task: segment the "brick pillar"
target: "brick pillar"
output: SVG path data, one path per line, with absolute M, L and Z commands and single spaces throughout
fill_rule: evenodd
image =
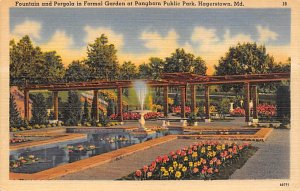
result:
M 121 123 L 123 120 L 123 111 L 122 96 L 122 87 L 118 87 L 117 91 L 118 97 L 118 101 L 117 99 L 118 103 L 118 118 Z
M 185 106 L 186 98 L 186 88 L 187 87 L 183 86 L 181 88 L 180 86 L 181 96 L 181 117 L 184 118 L 186 117 L 185 112 L 185 108 L 186 104 Z
M 255 85 L 256 86 L 252 86 L 252 92 L 251 90 L 252 94 L 253 110 L 253 119 L 258 119 L 258 113 L 257 109 L 258 101 L 258 97 L 257 86 Z
M 54 115 L 54 119 L 57 120 L 58 120 L 58 91 L 53 91 L 53 101 Z
M 209 85 L 205 85 L 205 93 L 204 91 L 205 97 L 205 122 L 210 122 L 210 105 L 209 90 Z
M 191 112 L 194 113 L 196 112 L 196 89 L 195 85 L 191 85 L 190 87 L 191 93 Z
M 98 111 L 99 107 L 98 98 L 98 90 L 94 90 L 93 93 L 94 95 L 93 96 L 92 111 L 92 118 L 96 120 L 97 121 L 99 121 L 99 115 Z
M 29 90 L 25 89 L 24 92 L 24 119 L 27 121 L 29 121 Z
M 168 88 L 169 90 L 168 86 L 164 86 L 166 87 L 163 87 L 163 95 L 164 109 L 164 116 L 167 117 L 168 115 L 168 108 L 169 110 L 168 105 Z
M 250 83 L 246 83 L 244 84 L 245 98 L 244 102 L 245 116 L 245 122 L 248 122 L 246 123 L 250 122 L 250 105 L 249 107 L 250 99 Z

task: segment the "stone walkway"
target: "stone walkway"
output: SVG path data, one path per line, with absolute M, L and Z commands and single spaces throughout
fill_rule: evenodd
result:
M 255 155 L 251 157 L 241 169 L 236 170 L 234 174 L 231 177 L 231 179 L 288 179 L 290 176 L 290 131 L 288 130 L 274 129 L 268 138 L 266 142 L 257 142 L 252 144 L 260 148 L 255 154 Z
M 290 134 L 289 130 L 274 130 L 270 135 L 266 142 L 255 142 L 252 144 L 260 148 L 246 163 L 242 168 L 237 170 L 231 177 L 231 179 L 279 179 L 289 178 L 290 171 L 289 170 L 289 156 L 290 152 L 289 147 L 289 143 Z M 154 160 L 156 156 L 166 154 L 173 150 L 175 150 L 191 144 L 196 140 L 179 139 L 165 143 L 155 147 L 145 150 L 139 152 L 123 158 L 119 160 L 110 162 L 96 167 L 63 176 L 58 179 L 66 180 L 115 180 L 132 172 L 146 164 L 150 164 L 152 160 Z

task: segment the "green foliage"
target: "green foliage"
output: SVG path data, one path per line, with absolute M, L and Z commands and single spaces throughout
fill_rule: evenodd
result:
M 102 126 L 106 127 L 109 123 L 110 122 L 108 117 L 106 116 L 102 113 L 100 113 L 99 117 L 99 121 L 102 125 Z
M 33 102 L 32 105 L 32 117 L 30 123 L 33 124 L 44 124 L 48 123 L 48 118 L 47 114 L 46 101 L 43 95 L 44 94 L 39 93 L 38 94 L 32 95 L 31 98 Z
M 144 63 L 144 64 L 139 65 L 138 69 L 139 73 L 139 78 L 144 79 L 151 79 L 152 77 L 152 73 L 151 68 L 149 64 Z
M 20 85 L 18 86 L 24 85 L 25 79 L 30 83 L 41 83 L 56 82 L 61 81 L 64 74 L 64 68 L 62 64 L 60 56 L 56 55 L 55 51 L 51 52 L 47 52 L 43 53 L 39 47 L 33 45 L 31 39 L 26 35 L 16 43 L 13 39 L 10 43 L 10 83 L 14 85 Z
M 17 111 L 17 106 L 14 98 L 12 94 L 10 94 L 9 105 L 9 126 L 12 127 L 20 127 L 22 124 L 22 120 L 20 116 L 18 109 Z
M 128 80 L 135 79 L 137 76 L 137 68 L 135 64 L 133 64 L 130 60 L 129 62 L 125 62 L 121 65 L 120 70 L 119 79 L 122 80 Z
M 277 112 L 277 116 L 278 120 L 285 124 L 288 123 L 290 123 L 291 107 L 290 102 L 290 87 L 288 86 L 281 86 L 277 89 L 276 98 Z
M 89 109 L 87 108 L 89 107 L 88 102 L 86 97 L 85 99 L 83 113 L 81 121 L 82 124 L 84 124 L 90 121 Z
M 70 82 L 74 82 L 87 81 L 91 80 L 90 74 L 90 70 L 88 66 L 82 61 L 76 60 L 77 61 L 72 61 L 72 62 L 68 67 L 66 70 L 65 77 L 65 81 Z
M 179 106 L 180 104 L 180 99 L 178 94 L 176 92 L 175 98 L 174 96 L 174 101 L 173 106 Z
M 155 57 L 151 57 L 149 60 L 149 64 L 151 75 L 151 79 L 160 79 L 162 72 L 163 74 L 164 65 L 165 67 L 165 62 L 160 58 Z
M 187 121 L 189 125 L 193 125 L 196 121 L 196 119 L 197 115 L 195 113 L 191 113 L 188 118 Z
M 63 115 L 63 121 L 65 125 L 72 125 L 77 126 L 80 121 L 81 117 L 81 103 L 80 98 L 77 92 L 73 91 L 69 91 L 68 94 L 68 102 L 65 106 L 65 109 Z
M 116 79 L 118 75 L 118 62 L 115 47 L 113 44 L 109 44 L 108 42 L 108 38 L 103 34 L 102 33 L 101 37 L 95 39 L 94 43 L 88 45 L 87 52 L 87 65 L 90 67 L 91 71 L 91 75 L 93 75 L 96 79 L 100 79 L 111 80 Z
M 114 105 L 114 101 L 110 99 L 108 102 L 107 113 L 107 115 L 108 117 L 115 113 L 114 109 L 115 111 Z
M 55 51 L 50 51 L 52 52 L 47 52 L 43 53 L 44 68 L 43 72 L 44 74 L 43 83 L 49 83 L 58 82 L 62 81 L 65 74 L 65 69 L 62 63 L 62 59 L 61 58 Z
M 217 103 L 217 110 L 222 118 L 224 119 L 225 118 L 225 114 L 228 114 L 229 113 L 230 105 L 230 100 L 227 98 L 222 98 L 222 99 L 218 105 Z
M 166 63 L 164 68 L 164 72 L 170 72 L 168 73 L 175 72 L 187 72 L 196 74 L 205 75 L 206 73 L 207 68 L 205 62 L 199 57 L 195 58 L 195 57 L 193 54 L 184 52 L 184 49 L 176 49 L 174 53 L 169 57 L 166 58 Z
M 234 47 L 230 47 L 228 52 L 224 55 L 226 56 L 221 58 L 219 61 L 219 65 L 215 67 L 216 71 L 216 75 L 232 75 L 249 74 L 266 73 L 270 72 L 270 69 L 274 63 L 273 57 L 266 53 L 266 49 L 264 45 L 259 46 L 255 43 L 244 43 L 242 44 L 238 43 L 238 45 Z M 222 87 L 225 92 L 233 88 L 237 93 L 241 91 L 242 87 L 241 85 L 223 85 Z

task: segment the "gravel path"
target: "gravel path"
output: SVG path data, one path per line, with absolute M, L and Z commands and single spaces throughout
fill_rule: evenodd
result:
M 265 142 L 257 142 L 252 144 L 260 148 L 255 154 L 255 155 L 250 158 L 242 168 L 235 171 L 231 178 L 232 179 L 288 179 L 290 176 L 290 131 L 288 130 L 274 129 L 273 131 Z

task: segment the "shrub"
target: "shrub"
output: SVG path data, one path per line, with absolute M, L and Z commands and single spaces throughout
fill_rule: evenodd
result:
M 37 124 L 36 124 L 32 127 L 35 129 L 40 129 L 40 126 Z
M 48 128 L 52 127 L 51 124 L 48 124 L 47 127 Z
M 29 125 L 29 127 L 28 125 L 26 129 L 29 130 L 33 129 L 33 127 Z
M 32 114 L 31 123 L 34 124 L 46 124 L 48 121 L 47 110 L 46 105 L 46 101 L 43 95 L 44 94 L 39 93 L 37 94 L 32 96 L 33 103 L 32 104 Z
M 20 127 L 19 130 L 24 131 L 27 129 L 24 127 Z
M 191 113 L 189 116 L 187 121 L 189 125 L 193 125 L 196 121 L 196 114 L 195 113 Z
M 98 122 L 97 127 L 102 127 L 102 125 L 103 124 L 99 123 Z
M 9 105 L 9 123 L 10 127 L 20 127 L 22 124 L 22 120 L 20 116 L 18 109 L 17 111 L 17 106 L 14 98 L 13 95 L 10 94 Z
M 40 125 L 40 128 L 46 128 L 46 125 Z

